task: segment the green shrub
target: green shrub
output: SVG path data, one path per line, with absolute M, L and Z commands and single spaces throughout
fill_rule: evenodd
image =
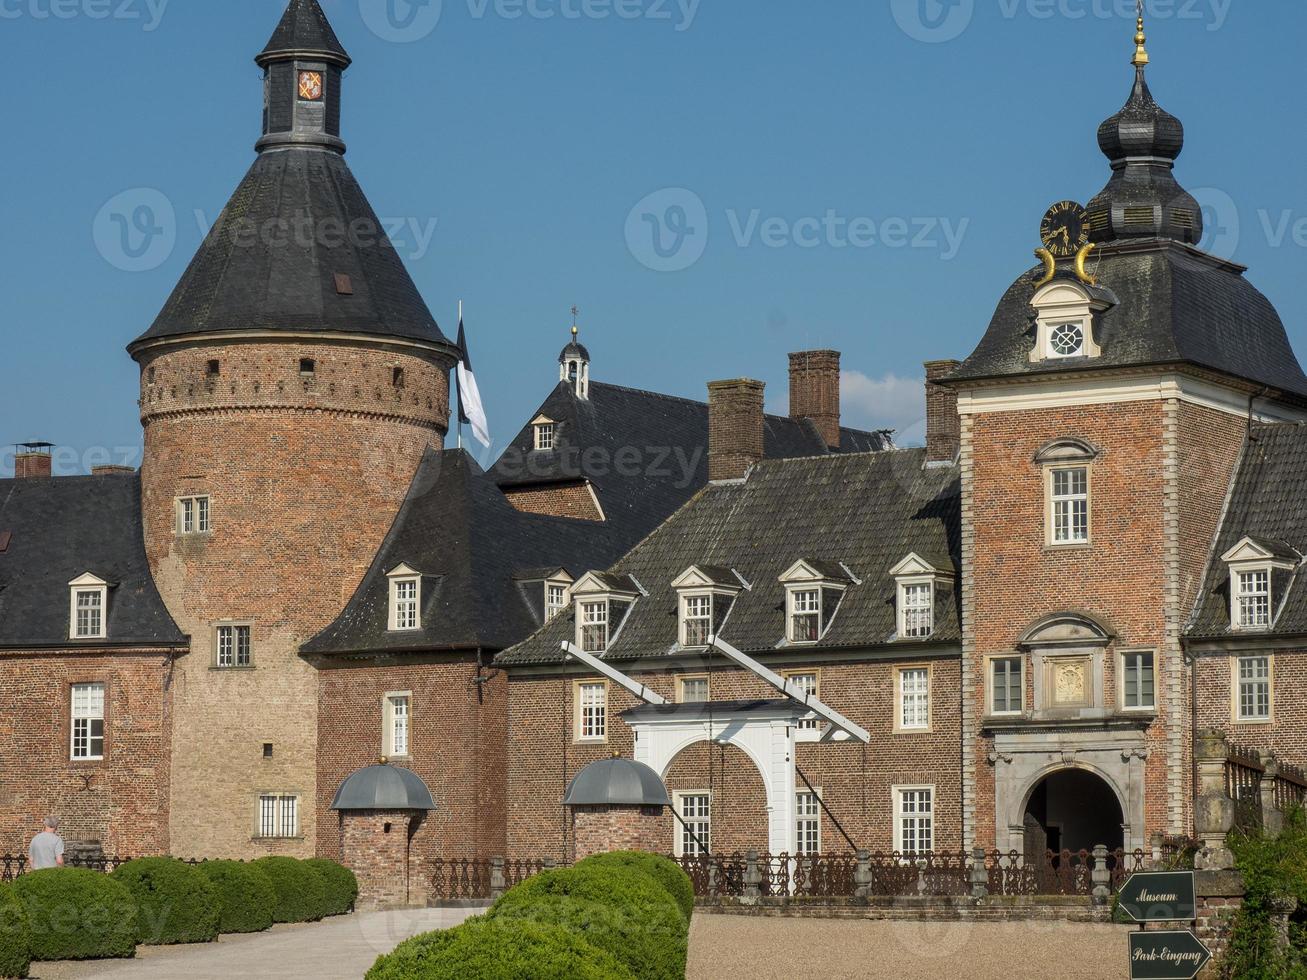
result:
M 260 932 L 270 928 L 273 923 L 273 911 L 278 898 L 269 876 L 258 866 L 230 860 L 211 860 L 203 862 L 196 867 L 215 888 L 220 909 L 219 932 L 223 934 Z
M 290 857 L 271 856 L 256 860 L 252 865 L 267 874 L 276 895 L 276 900 L 273 910 L 274 921 L 278 923 L 294 923 L 320 920 L 326 913 L 326 894 L 321 876 L 304 862 Z
M 676 862 L 665 857 L 644 852 L 625 851 L 594 855 L 579 862 L 578 867 L 600 866 L 638 869 L 650 875 L 672 896 L 688 921 L 692 916 L 695 898 L 693 884 L 690 878 Z
M 211 942 L 217 939 L 221 907 L 215 890 L 208 878 L 193 867 L 173 858 L 157 857 L 132 860 L 119 866 L 110 876 L 130 891 L 137 908 L 137 940 L 147 946 Z
M 0 978 L 27 978 L 31 957 L 31 931 L 26 914 L 13 889 L 0 883 Z
M 1234 980 L 1299 980 L 1307 975 L 1307 819 L 1300 810 L 1287 815 L 1284 831 L 1276 837 L 1261 835 L 1231 835 L 1230 843 L 1236 857 L 1236 866 L 1243 876 L 1246 894 L 1235 919 L 1231 942 L 1222 962 L 1223 975 Z M 1299 912 L 1290 922 L 1290 943 L 1287 949 L 1281 948 L 1275 923 L 1276 905 L 1285 899 L 1297 901 Z
M 136 908 L 130 892 L 119 882 L 100 872 L 71 868 L 54 868 L 31 872 L 18 877 L 14 888 L 26 911 L 32 934 L 32 959 L 42 961 L 72 959 L 134 957 L 137 940 L 137 921 Z
M 303 862 L 320 876 L 324 886 L 326 897 L 326 915 L 347 914 L 353 910 L 358 894 L 358 883 L 355 875 L 351 870 L 334 861 L 314 858 Z
M 379 958 L 364 980 L 634 980 L 631 973 L 616 959 L 569 930 L 525 921 L 490 921 L 477 917 L 454 929 L 420 935 L 399 945 L 391 954 Z
M 632 869 L 598 865 L 541 873 L 507 892 L 487 913 L 492 920 L 523 919 L 566 928 L 619 959 L 638 980 L 683 980 L 686 971 L 688 925 L 674 899 L 647 874 Z

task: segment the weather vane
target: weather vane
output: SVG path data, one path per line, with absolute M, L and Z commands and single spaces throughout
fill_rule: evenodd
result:
M 579 306 L 573 305 L 571 309 L 572 321 L 572 332 L 575 337 L 579 332 L 578 322 L 579 310 Z

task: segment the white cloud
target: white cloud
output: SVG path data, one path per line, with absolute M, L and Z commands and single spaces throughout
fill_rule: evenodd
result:
M 895 443 L 900 446 L 924 445 L 926 405 L 923 378 L 906 378 L 890 373 L 878 378 L 871 377 L 861 372 L 845 370 L 841 377 L 841 393 L 843 424 L 850 427 L 870 430 L 888 428 L 896 430 Z

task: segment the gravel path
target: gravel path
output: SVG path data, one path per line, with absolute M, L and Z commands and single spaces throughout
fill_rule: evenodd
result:
M 441 909 L 422 909 L 354 914 L 313 924 L 276 926 L 264 933 L 224 937 L 212 944 L 162 947 L 138 947 L 137 959 L 75 963 L 33 963 L 31 974 L 33 980 L 237 980 L 248 978 L 275 978 L 279 980 L 360 980 L 379 955 L 390 951 L 401 941 L 418 933 L 455 926 L 476 911 Z
M 968 922 L 910 922 L 859 920 L 828 920 L 696 913 L 692 925 L 687 980 L 792 980 L 796 977 L 824 977 L 833 980 L 1008 980 L 1118 980 L 1129 975 L 1126 937 L 1131 927 L 1057 922 L 972 923 Z

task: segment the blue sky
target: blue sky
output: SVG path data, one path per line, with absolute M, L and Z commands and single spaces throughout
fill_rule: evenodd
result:
M 597 379 L 701 398 L 707 380 L 745 375 L 767 380 L 770 406 L 784 409 L 786 352 L 821 345 L 844 351 L 848 421 L 911 430 L 919 423 L 921 361 L 969 353 L 1008 283 L 1032 263 L 1041 214 L 1053 200 L 1092 198 L 1109 176 L 1094 139 L 1097 125 L 1123 103 L 1130 88 L 1134 0 L 428 0 L 322 0 L 355 64 L 346 78 L 344 125 L 351 165 L 380 215 L 404 229 L 397 243 L 437 319 L 452 337 L 461 298 L 493 431 L 502 445 L 551 389 L 575 303 Z M 149 325 L 250 162 L 260 120 L 261 76 L 252 61 L 281 15 L 282 0 L 0 0 L 0 79 L 6 98 L 0 269 L 4 301 L 0 444 L 41 437 L 67 448 L 61 472 L 139 452 L 135 367 L 123 347 Z M 1185 122 L 1189 140 L 1177 176 L 1207 206 L 1212 248 L 1252 267 L 1249 276 L 1275 302 L 1301 351 L 1307 312 L 1302 273 L 1307 257 L 1307 129 L 1295 98 L 1307 4 L 1285 0 L 1156 0 L 1150 3 L 1151 87 L 1161 103 Z M 124 253 L 110 216 L 145 200 L 176 217 L 141 256 Z

